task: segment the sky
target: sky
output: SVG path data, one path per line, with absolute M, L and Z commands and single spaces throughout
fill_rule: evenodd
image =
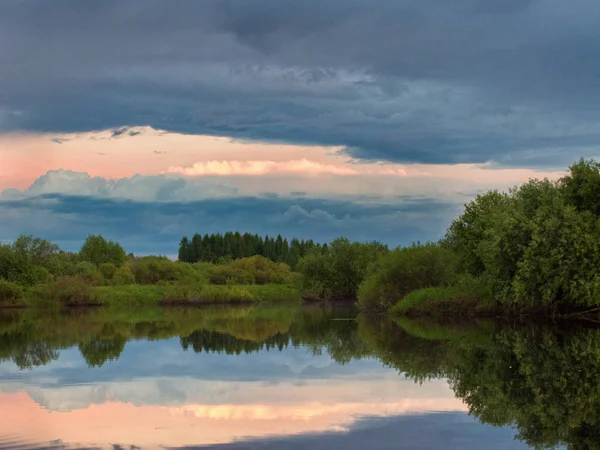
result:
M 490 449 L 521 448 L 514 440 L 515 431 L 510 428 L 494 428 L 482 425 L 476 418 L 467 416 L 468 407 L 456 397 L 445 379 L 431 379 L 419 384 L 370 357 L 343 365 L 336 364 L 325 352 L 316 356 L 305 347 L 287 347 L 280 352 L 274 349 L 250 354 L 198 353 L 182 351 L 180 339 L 128 342 L 120 358 L 106 363 L 100 368 L 89 369 L 77 347 L 60 350 L 60 357 L 46 365 L 23 371 L 10 361 L 0 365 L 0 448 L 37 448 L 48 442 L 64 444 L 64 448 L 85 448 L 114 449 L 117 443 L 124 448 L 176 448 L 185 446 L 240 449 L 256 448 L 252 441 L 260 438 L 260 448 L 365 448 L 365 440 L 380 448 L 398 448 L 398 442 L 406 442 L 406 448 L 436 448 L 449 442 L 458 448 L 475 449 L 484 439 Z M 382 434 L 385 424 L 394 425 L 395 432 Z M 2 445 L 9 440 L 13 445 Z
M 0 241 L 11 241 L 21 234 L 35 234 L 75 250 L 87 234 L 98 233 L 120 241 L 129 252 L 174 254 L 181 236 L 235 230 L 327 241 L 341 235 L 358 240 L 380 240 L 393 246 L 438 239 L 466 202 L 487 189 L 506 189 L 534 177 L 558 178 L 579 157 L 597 158 L 600 152 L 600 11 L 595 0 L 368 0 L 203 0 L 180 0 L 176 6 L 164 0 L 104 0 L 70 1 L 8 0 L 0 2 Z

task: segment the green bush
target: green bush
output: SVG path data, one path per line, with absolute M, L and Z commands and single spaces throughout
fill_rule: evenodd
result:
M 452 285 L 448 286 L 429 287 L 416 290 L 408 294 L 391 308 L 392 314 L 403 315 L 438 316 L 478 314 L 497 311 L 498 306 L 493 300 L 490 283 L 482 278 L 476 278 L 469 275 L 460 275 Z
M 166 284 L 162 286 L 162 301 L 170 303 L 185 302 L 190 302 L 200 300 L 203 284 L 197 284 L 177 283 L 175 284 Z
M 358 297 L 358 306 L 363 309 L 370 310 L 386 310 L 412 291 L 423 288 L 448 285 L 453 281 L 456 275 L 456 264 L 454 255 L 447 249 L 431 242 L 424 245 L 414 245 L 410 247 L 396 249 L 380 256 L 374 265 L 370 267 L 369 273 L 360 287 Z
M 114 275 L 117 270 L 117 266 L 113 263 L 107 262 L 109 263 L 101 263 L 98 267 L 98 269 L 103 276 L 106 281 L 108 281 L 112 279 Z
M 23 305 L 23 288 L 16 283 L 0 278 L 0 306 L 19 306 Z
M 111 285 L 119 286 L 135 284 L 135 278 L 130 268 L 126 266 L 121 267 L 116 269 L 112 277 Z
M 302 274 L 302 287 L 305 297 L 326 300 L 346 300 L 356 298 L 359 286 L 365 278 L 369 266 L 376 260 L 377 256 L 388 251 L 386 247 L 377 242 L 369 243 L 352 242 L 344 238 L 340 238 L 333 241 L 326 251 L 322 252 L 318 250 L 311 252 L 299 261 L 297 269 Z
M 155 284 L 161 281 L 166 282 L 173 282 L 178 280 L 199 281 L 204 279 L 207 275 L 200 270 L 205 266 L 180 262 L 174 262 L 165 257 L 144 257 L 137 258 L 130 263 L 131 270 L 138 284 Z
M 299 292 L 291 286 L 287 285 L 273 285 L 228 285 L 224 286 L 212 285 L 205 285 L 202 289 L 200 295 L 200 301 L 206 303 L 226 303 L 231 302 L 235 303 L 272 302 L 299 301 L 300 297 Z
M 160 286 L 123 285 L 121 286 L 101 286 L 93 288 L 93 301 L 111 307 L 130 307 L 156 305 L 163 297 L 163 292 Z
M 288 284 L 293 282 L 294 278 L 290 268 L 287 264 L 274 262 L 267 258 L 260 256 L 247 257 L 236 260 L 224 265 L 218 265 L 213 268 L 209 275 L 209 280 L 211 284 L 223 285 L 224 284 L 256 284 L 260 285 L 269 284 Z
M 54 282 L 38 285 L 32 291 L 32 295 L 37 300 L 41 299 L 60 304 L 73 306 L 78 305 L 88 305 L 98 303 L 93 299 L 92 287 L 83 276 L 66 276 L 57 278 Z

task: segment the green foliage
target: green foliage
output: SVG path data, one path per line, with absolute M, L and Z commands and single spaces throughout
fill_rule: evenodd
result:
M 579 212 L 572 206 L 567 206 L 558 202 L 548 207 L 540 208 L 531 222 L 532 228 L 530 242 L 518 264 L 518 268 L 513 281 L 512 300 L 528 308 L 544 308 L 557 307 L 559 302 L 562 307 L 593 306 L 597 304 L 600 298 L 600 279 L 598 269 L 600 265 L 600 224 L 597 218 L 588 212 Z
M 297 268 L 302 277 L 302 285 L 303 295 L 305 298 L 319 300 L 330 300 L 333 296 L 332 287 L 329 281 L 330 277 L 329 260 L 321 251 L 311 251 L 299 261 Z
M 54 282 L 39 285 L 32 289 L 31 294 L 34 299 L 48 301 L 58 305 L 71 306 L 97 304 L 93 297 L 92 288 L 88 281 L 82 276 L 78 275 L 76 276 L 66 276 L 57 278 Z
M 201 298 L 201 293 L 203 289 L 203 283 L 177 283 L 175 284 L 165 284 L 161 286 L 162 290 L 162 295 L 161 302 L 166 303 L 180 303 L 199 302 Z
M 100 235 L 89 235 L 86 239 L 79 253 L 81 258 L 98 266 L 104 263 L 111 263 L 118 267 L 122 266 L 127 260 L 127 256 L 121 245 L 111 240 L 108 241 Z
M 92 291 L 93 302 L 106 306 L 122 308 L 127 307 L 141 307 L 139 306 L 150 307 L 155 306 L 163 299 L 163 289 L 161 286 L 137 285 L 104 286 L 94 287 Z
M 416 290 L 408 294 L 391 308 L 391 313 L 399 315 L 445 317 L 458 317 L 476 313 L 480 314 L 494 312 L 497 308 L 492 299 L 492 294 L 490 286 L 484 279 L 473 277 L 469 275 L 461 275 L 450 286 L 429 287 Z
M 465 210 L 461 216 L 453 221 L 448 230 L 443 244 L 456 254 L 463 270 L 474 275 L 480 275 L 486 269 L 480 247 L 482 241 L 486 238 L 488 231 L 493 225 L 497 214 L 506 208 L 508 197 L 504 194 L 494 190 L 477 196 L 465 206 Z
M 566 202 L 574 207 L 579 211 L 588 211 L 596 216 L 600 216 L 600 163 L 593 160 L 586 161 L 582 158 L 576 163 L 570 166 L 569 171 L 569 175 L 560 180 L 560 185 L 565 197 Z
M 598 243 L 600 239 L 599 215 L 600 211 L 600 166 L 597 162 L 581 160 L 570 167 L 570 173 L 556 183 L 546 180 L 531 180 L 503 195 L 493 191 L 478 197 L 466 206 L 464 213 L 452 223 L 444 241 L 445 246 L 455 252 L 464 270 L 471 275 L 481 277 L 489 282 L 496 300 L 513 310 L 520 311 L 540 311 L 562 314 L 575 310 L 589 308 L 600 304 L 600 249 Z
M 0 277 L 24 285 L 32 285 L 49 281 L 53 275 L 64 275 L 73 270 L 74 265 L 72 255 L 60 251 L 56 245 L 44 240 L 30 236 L 21 236 L 11 245 L 0 245 Z
M 366 276 L 368 267 L 377 259 L 378 255 L 386 252 L 388 248 L 377 242 L 366 243 L 352 242 L 344 238 L 338 238 L 331 243 L 325 252 L 313 251 L 299 261 L 297 269 L 302 275 L 303 290 L 306 296 L 318 299 L 330 299 L 347 300 L 356 298 L 360 284 Z
M 112 280 L 112 279 L 117 270 L 117 266 L 112 263 L 109 262 L 105 263 L 101 263 L 98 267 L 98 269 L 103 276 L 106 281 Z
M 116 269 L 112 277 L 110 284 L 112 285 L 119 286 L 135 284 L 135 277 L 131 270 L 128 266 L 123 266 Z
M 276 284 L 290 284 L 293 280 L 293 275 L 290 268 L 287 264 L 274 262 L 271 260 L 261 256 L 254 256 L 252 257 L 239 259 L 226 264 L 218 265 L 213 268 L 209 276 L 210 283 L 215 284 Z
M 436 244 L 428 243 L 424 245 L 415 244 L 410 247 L 396 249 L 380 255 L 371 267 L 367 276 L 360 286 L 358 297 L 358 306 L 363 309 L 370 310 L 386 310 L 396 303 L 402 300 L 406 295 L 415 290 L 429 287 L 450 285 L 456 275 L 454 255 L 448 249 Z
M 146 256 L 142 258 L 137 258 L 130 262 L 131 271 L 135 278 L 136 283 L 141 284 L 155 284 L 161 281 L 170 282 L 186 279 L 197 281 L 207 278 L 206 267 L 198 266 L 186 263 L 174 262 L 165 257 L 153 256 Z
M 271 284 L 273 285 L 227 285 L 223 286 L 215 285 L 204 285 L 200 293 L 200 301 L 206 303 L 236 303 L 275 302 L 298 301 L 300 298 L 298 291 L 291 286 Z
M 23 306 L 23 290 L 21 286 L 16 283 L 9 281 L 0 278 L 0 306 Z

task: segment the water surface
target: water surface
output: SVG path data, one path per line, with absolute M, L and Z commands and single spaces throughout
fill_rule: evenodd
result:
M 32 311 L 3 312 L 0 321 L 0 448 L 127 448 L 302 449 L 492 449 L 551 448 L 567 444 L 574 448 L 597 448 L 600 365 L 600 333 L 594 328 L 519 327 L 496 323 L 479 323 L 444 325 L 359 316 L 350 308 L 297 307 L 287 306 L 117 311 L 101 309 L 39 314 Z

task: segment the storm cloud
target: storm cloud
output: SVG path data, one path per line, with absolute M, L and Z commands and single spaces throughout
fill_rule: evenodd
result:
M 80 196 L 57 194 L 45 194 L 13 200 L 0 200 L 0 242 L 15 239 L 15 230 L 49 239 L 69 250 L 77 250 L 88 233 L 101 234 L 121 242 L 126 250 L 141 254 L 156 253 L 175 256 L 181 236 L 197 233 L 222 233 L 229 230 L 310 239 L 325 242 L 340 236 L 363 241 L 377 239 L 392 245 L 408 244 L 416 240 L 438 239 L 451 219 L 460 208 L 459 204 L 423 198 L 398 199 L 396 204 L 373 203 L 364 204 L 353 201 L 311 198 L 246 197 L 214 198 L 189 202 L 149 202 L 93 196 Z
M 600 133 L 600 11 L 595 0 L 460 0 L 452 2 L 441 0 L 317 0 L 269 2 L 265 0 L 148 1 L 89 0 L 85 2 L 10 0 L 0 3 L 0 131 L 78 131 L 130 125 L 148 125 L 165 130 L 272 141 L 344 146 L 349 154 L 359 159 L 425 163 L 494 162 L 501 165 L 562 167 L 579 156 L 597 156 Z

